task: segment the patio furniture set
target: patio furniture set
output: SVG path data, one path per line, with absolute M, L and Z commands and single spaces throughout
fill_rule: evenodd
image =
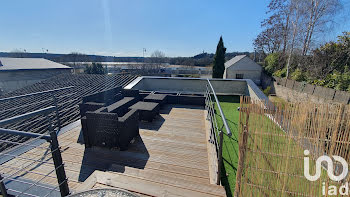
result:
M 120 87 L 115 88 L 100 92 L 84 97 L 81 104 L 79 104 L 81 119 L 83 139 L 84 143 L 87 148 L 94 146 L 110 148 L 118 147 L 122 150 L 126 150 L 131 140 L 135 137 L 139 135 L 139 121 L 146 121 L 150 122 L 157 116 L 162 105 L 167 104 L 177 104 L 204 105 L 204 96 L 162 94 L 157 94 L 135 90 L 124 89 Z

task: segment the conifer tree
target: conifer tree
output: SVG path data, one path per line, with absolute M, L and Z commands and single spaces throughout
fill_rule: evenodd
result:
M 213 66 L 212 77 L 215 78 L 223 78 L 223 76 L 225 68 L 225 55 L 226 49 L 223 42 L 222 36 L 221 36 L 217 46 L 216 52 L 214 58 Z

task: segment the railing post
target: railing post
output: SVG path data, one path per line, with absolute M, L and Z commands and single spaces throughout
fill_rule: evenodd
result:
M 237 169 L 236 177 L 236 181 L 234 197 L 238 197 L 240 194 L 240 192 L 242 181 L 241 182 L 244 167 L 246 148 L 247 148 L 248 136 L 248 130 L 247 125 L 244 125 L 241 140 L 240 138 L 239 151 L 239 159 Z M 248 118 L 249 120 L 249 116 L 248 114 Z
M 53 103 L 56 109 L 56 117 L 59 130 L 61 129 L 61 124 L 59 114 L 59 112 L 57 100 L 54 94 L 55 93 L 51 93 L 52 99 L 53 99 Z
M 2 181 L 0 183 L 0 187 L 1 195 L 4 197 L 8 197 L 7 190 L 4 183 L 4 180 L 2 180 L 4 178 L 1 176 L 1 173 L 0 175 L 0 181 L 1 179 Z
M 65 196 L 69 195 L 69 189 L 65 172 L 64 167 L 63 161 L 61 155 L 60 149 L 57 138 L 57 134 L 56 133 L 52 127 L 50 118 L 48 117 L 47 117 L 49 121 L 49 128 L 51 139 L 50 144 L 51 142 L 51 148 L 52 156 L 54 163 L 56 171 L 56 175 L 57 177 L 61 195 L 62 197 Z
M 219 135 L 219 146 L 218 161 L 217 179 L 217 185 L 220 185 L 221 178 L 221 174 L 222 160 L 222 152 L 223 138 L 223 134 L 222 130 L 220 130 Z

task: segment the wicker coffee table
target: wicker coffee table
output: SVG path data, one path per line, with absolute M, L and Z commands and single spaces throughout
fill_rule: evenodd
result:
M 158 103 L 163 104 L 166 102 L 167 95 L 165 94 L 150 94 L 144 98 L 144 101 L 147 102 L 154 102 Z
M 159 114 L 160 104 L 155 102 L 147 102 L 139 101 L 139 102 L 135 104 L 128 108 L 131 109 L 136 109 L 139 113 L 139 119 L 151 122 L 154 118 L 155 116 Z

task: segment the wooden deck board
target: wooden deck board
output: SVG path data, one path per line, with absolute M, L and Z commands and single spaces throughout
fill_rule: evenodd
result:
M 95 147 L 86 149 L 84 145 L 77 143 L 78 138 L 80 134 L 80 126 L 72 129 L 64 133 L 58 137 L 66 172 L 71 190 L 79 191 L 77 190 L 96 188 L 110 188 L 115 187 L 124 189 L 138 193 L 147 196 L 176 196 L 180 195 L 187 196 L 224 196 L 225 194 L 223 187 L 210 184 L 210 178 L 207 147 L 206 123 L 204 118 L 205 112 L 201 107 L 181 106 L 167 105 L 161 112 L 160 116 L 151 123 L 145 122 L 140 122 L 140 136 L 134 143 L 130 145 L 128 151 L 109 150 Z M 42 159 L 47 162 L 53 162 L 50 154 L 42 158 L 45 150 L 37 148 L 33 148 L 20 156 L 24 158 L 15 158 L 0 166 L 1 172 L 6 174 L 10 173 L 14 170 L 18 169 L 29 160 L 35 160 Z M 31 180 L 38 180 L 44 177 L 47 173 L 51 172 L 49 177 L 44 178 L 44 183 L 52 185 L 57 185 L 57 180 L 55 177 L 52 164 L 48 163 L 33 167 L 29 172 L 24 172 L 18 173 L 18 175 Z M 45 143 L 39 146 L 47 149 L 49 144 Z M 92 178 L 96 182 L 92 183 L 88 183 Z M 134 181 L 135 184 L 128 184 L 128 181 Z M 92 175 L 100 177 L 91 178 Z M 116 180 L 110 183 L 110 179 Z

